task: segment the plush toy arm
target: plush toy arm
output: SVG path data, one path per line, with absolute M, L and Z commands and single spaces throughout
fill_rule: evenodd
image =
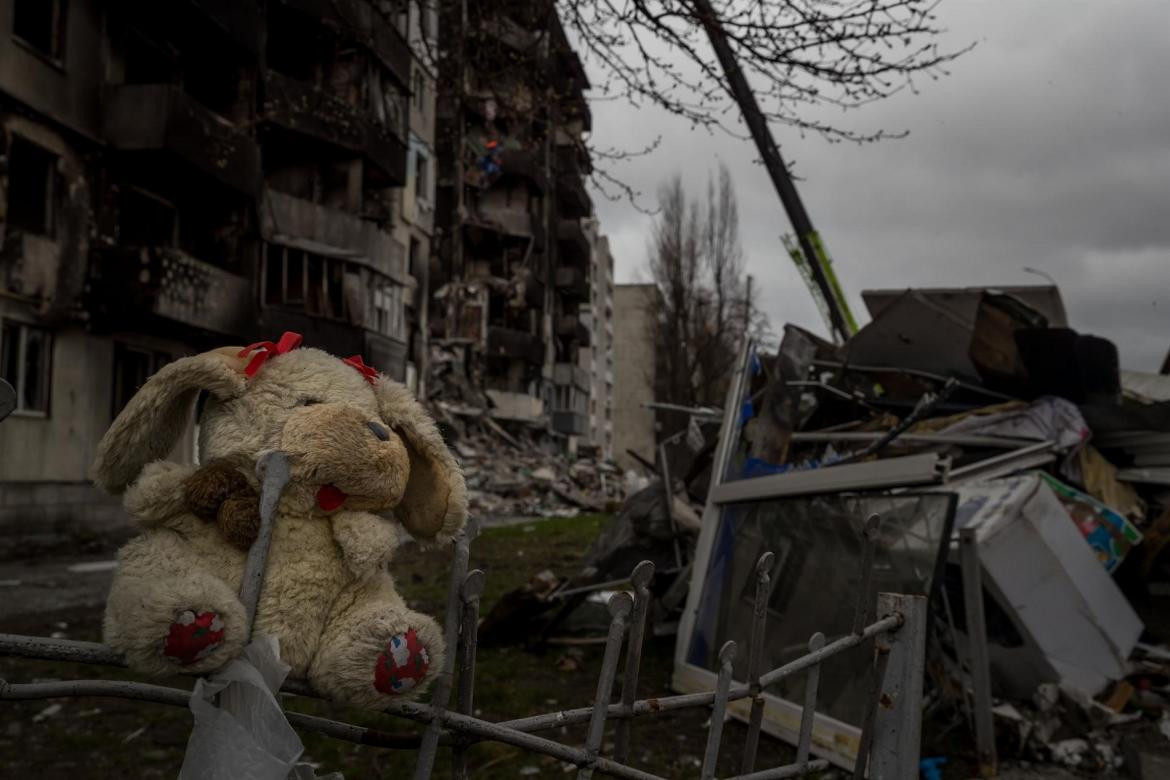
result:
M 196 466 L 163 461 L 156 461 L 146 465 L 136 480 L 128 487 L 123 496 L 123 504 L 130 516 L 143 526 L 160 525 L 173 518 L 186 514 L 183 485 L 196 471 Z
M 379 571 L 390 559 L 400 540 L 397 526 L 394 522 L 367 512 L 355 511 L 340 511 L 330 518 L 334 540 L 338 543 L 349 570 L 359 579 L 366 579 Z

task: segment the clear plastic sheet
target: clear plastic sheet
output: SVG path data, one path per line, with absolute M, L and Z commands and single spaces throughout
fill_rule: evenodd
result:
M 277 696 L 290 668 L 280 660 L 277 639 L 262 636 L 249 644 L 240 656 L 212 675 L 196 682 L 189 705 L 195 718 L 179 780 L 286 780 L 313 780 L 317 777 L 312 767 L 299 761 L 305 747 L 287 720 Z M 327 780 L 341 780 L 341 774 L 328 775 Z

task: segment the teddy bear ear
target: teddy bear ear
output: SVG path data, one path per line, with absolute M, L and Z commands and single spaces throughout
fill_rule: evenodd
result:
M 462 529 L 467 517 L 467 492 L 462 471 L 440 434 L 434 422 L 405 386 L 380 374 L 374 384 L 383 421 L 399 434 L 405 444 L 410 462 L 410 471 L 403 499 L 395 511 L 398 518 L 412 535 L 419 539 L 443 543 L 451 540 Z
M 163 458 L 171 452 L 186 428 L 193 403 L 200 392 L 205 391 L 225 400 L 244 393 L 246 358 L 240 355 L 242 347 L 226 347 L 197 355 L 182 358 L 165 366 L 146 381 L 115 420 L 98 445 L 93 471 L 94 482 L 110 494 L 120 494 L 136 479 L 146 464 Z

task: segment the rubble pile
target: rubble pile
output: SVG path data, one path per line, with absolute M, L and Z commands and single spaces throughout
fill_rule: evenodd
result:
M 621 500 L 623 489 L 621 472 L 613 463 L 600 458 L 590 448 L 582 447 L 573 459 L 563 453 L 563 447 L 541 426 L 494 419 L 489 409 L 435 400 L 429 403 L 430 411 L 445 429 L 445 433 L 462 466 L 468 490 L 471 513 L 486 521 L 522 517 L 572 517 L 582 513 L 612 511 Z

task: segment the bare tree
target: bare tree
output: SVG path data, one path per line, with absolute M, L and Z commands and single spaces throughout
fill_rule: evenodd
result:
M 717 178 L 708 181 L 705 204 L 689 201 L 680 177 L 676 175 L 661 187 L 649 251 L 649 274 L 660 295 L 648 301 L 651 336 L 658 357 L 656 384 L 665 395 L 656 400 L 691 406 L 721 404 L 745 328 L 756 331 L 766 327 L 766 316 L 750 301 L 739 234 L 738 208 L 729 172 L 721 165 Z

